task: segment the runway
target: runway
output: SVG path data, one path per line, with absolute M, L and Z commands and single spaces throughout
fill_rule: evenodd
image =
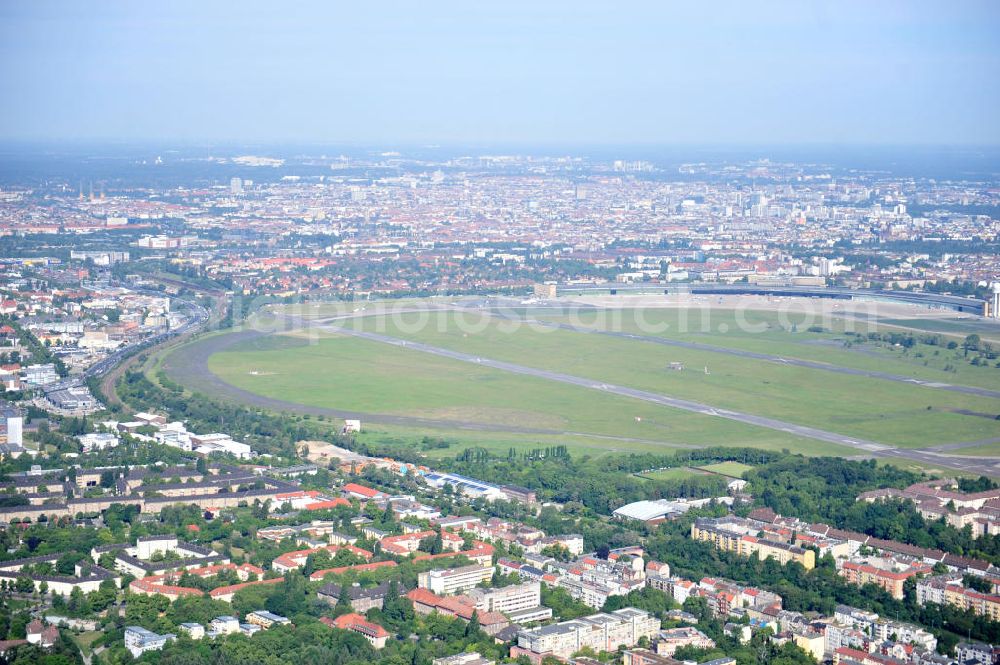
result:
M 611 331 L 509 315 L 494 309 L 488 311 L 492 316 L 547 327 L 587 334 L 597 334 L 699 351 L 723 354 L 744 358 L 764 361 L 783 365 L 807 368 L 855 376 L 898 382 L 923 387 L 991 398 L 1000 399 L 1000 391 L 977 387 L 951 384 L 942 382 L 930 381 L 874 370 L 864 370 L 815 361 L 741 350 L 697 342 L 688 342 L 661 337 L 616 331 Z
M 972 473 L 1000 477 L 1000 461 L 977 458 L 965 459 L 941 455 L 926 450 L 898 448 L 872 441 L 762 416 L 716 407 L 701 403 L 619 385 L 483 357 L 397 338 L 382 334 L 361 331 L 335 325 L 323 325 L 327 330 L 385 344 L 512 373 L 564 383 L 708 416 L 722 418 L 855 449 L 868 456 L 901 458 Z
M 208 357 L 236 344 L 271 334 L 271 331 L 248 330 L 207 338 L 187 347 L 184 354 L 171 354 L 164 360 L 164 369 L 172 379 L 191 389 L 244 404 L 276 411 L 332 417 L 342 419 L 359 419 L 365 422 L 388 425 L 434 429 L 500 432 L 530 435 L 570 435 L 626 443 L 646 443 L 673 449 L 691 449 L 700 447 L 692 444 L 628 437 L 622 437 L 547 428 L 537 428 L 498 423 L 437 419 L 355 411 L 297 403 L 260 395 L 237 387 L 222 380 L 208 369 Z
M 698 402 L 567 374 L 487 358 L 377 333 L 361 331 L 341 324 L 353 319 L 364 318 L 365 314 L 352 314 L 318 321 L 309 321 L 296 317 L 280 317 L 285 324 L 283 331 L 313 327 L 494 369 L 568 384 L 713 417 L 717 417 L 855 449 L 863 457 L 894 457 L 969 473 L 1000 477 L 1000 458 L 966 457 L 949 455 L 944 451 L 978 445 L 985 442 L 964 442 L 937 445 L 923 449 L 902 448 L 758 415 L 716 407 Z M 373 413 L 364 413 L 298 404 L 255 394 L 228 384 L 207 370 L 207 360 L 210 355 L 240 341 L 278 331 L 245 331 L 212 339 L 199 344 L 182 358 L 170 357 L 168 372 L 183 383 L 194 384 L 236 400 L 261 407 L 344 418 L 360 418 L 374 423 L 435 428 L 509 432 L 528 434 L 563 434 L 591 436 L 585 433 L 521 427 L 497 423 L 465 422 Z M 673 345 L 673 340 L 623 333 L 612 333 L 617 336 Z M 548 325 L 594 334 L 610 334 L 606 332 L 553 323 Z M 682 341 L 679 345 L 715 351 L 717 347 Z M 746 356 L 771 361 L 778 357 L 747 352 Z M 682 443 L 648 441 L 669 447 L 689 447 Z M 851 369 L 819 364 L 824 369 Z M 613 440 L 629 441 L 626 437 L 606 437 Z

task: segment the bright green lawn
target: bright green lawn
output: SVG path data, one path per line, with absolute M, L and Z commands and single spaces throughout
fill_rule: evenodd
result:
M 993 442 L 979 446 L 956 449 L 947 452 L 951 454 L 970 456 L 1000 457 L 1000 442 Z
M 585 456 L 596 459 L 609 455 L 618 455 L 633 452 L 671 453 L 679 448 L 668 443 L 634 439 L 582 434 L 521 434 L 499 431 L 482 431 L 462 429 L 455 427 L 423 427 L 417 428 L 367 423 L 358 439 L 366 443 L 397 448 L 408 451 L 416 449 L 431 458 L 453 457 L 460 451 L 469 447 L 483 448 L 498 456 L 503 456 L 513 447 L 519 452 L 548 446 L 565 445 L 574 457 L 581 458 Z M 421 445 L 424 436 L 449 441 L 451 445 L 446 448 L 426 448 Z M 806 444 L 811 451 L 813 446 Z
M 737 462 L 729 461 L 697 467 L 699 469 L 736 478 L 740 478 L 744 473 L 753 469 L 753 467 L 749 465 Z
M 641 477 L 653 480 L 682 480 L 690 478 L 693 476 L 705 475 L 686 467 L 678 467 L 658 470 L 642 474 Z
M 969 334 L 979 334 L 983 339 L 997 341 L 1000 337 L 1000 327 L 987 320 L 967 318 L 961 319 L 939 319 L 935 318 L 923 319 L 880 319 L 881 325 L 921 330 L 962 337 Z

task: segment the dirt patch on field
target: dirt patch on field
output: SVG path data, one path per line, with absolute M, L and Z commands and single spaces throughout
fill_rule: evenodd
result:
M 333 453 L 339 449 L 328 442 L 314 440 L 298 441 L 295 447 L 300 451 L 307 449 L 306 458 L 309 462 L 323 464 L 329 463 L 332 460 L 340 458 Z

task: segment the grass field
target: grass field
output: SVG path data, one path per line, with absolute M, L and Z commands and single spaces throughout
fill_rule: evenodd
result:
M 77 646 L 84 657 L 90 656 L 93 651 L 93 643 L 103 636 L 103 632 L 97 631 L 87 631 L 76 634 L 71 631 L 67 631 L 71 639 Z
M 686 467 L 662 469 L 642 474 L 639 477 L 655 480 L 683 480 L 695 476 L 704 475 L 693 469 Z
M 402 317 L 397 320 L 367 319 L 358 324 L 370 330 L 384 329 L 387 334 L 477 355 L 572 374 L 769 417 L 898 446 L 921 447 L 943 443 L 979 440 L 1000 436 L 1000 422 L 991 417 L 1000 412 L 1000 400 L 926 388 L 902 383 L 841 374 L 697 350 L 691 350 L 608 336 L 522 326 L 514 333 L 505 331 L 506 322 L 485 319 L 477 325 L 460 328 L 452 318 L 437 318 L 433 324 L 416 327 Z M 684 362 L 685 371 L 667 370 L 670 362 Z M 883 368 L 869 358 L 869 367 Z
M 752 466 L 736 462 L 730 461 L 697 467 L 695 468 L 705 471 L 728 476 L 735 478 L 740 478 L 746 472 L 752 469 Z
M 977 456 L 1000 457 L 1000 441 L 996 441 L 979 446 L 957 449 L 949 452 L 953 454 L 968 456 Z
M 669 445 L 742 445 L 775 449 L 787 448 L 813 454 L 843 454 L 849 450 L 775 431 L 599 393 L 588 389 L 521 376 L 348 337 L 324 337 L 314 344 L 286 336 L 273 336 L 238 345 L 210 357 L 209 370 L 235 386 L 276 399 L 317 406 L 335 406 L 340 409 L 438 419 L 457 423 L 454 430 L 441 429 L 442 435 L 460 435 L 465 442 L 478 436 L 493 442 L 506 439 L 587 439 L 592 448 L 669 449 Z M 492 423 L 545 430 L 543 434 L 514 434 L 503 436 L 461 429 L 461 422 Z
M 906 328 L 957 336 L 963 336 L 974 333 L 979 334 L 985 339 L 993 341 L 1000 339 L 1000 331 L 995 324 L 978 319 L 887 319 L 881 321 L 882 325 L 902 328 Z
M 1000 369 L 995 367 L 973 366 L 964 359 L 962 351 L 921 344 L 909 349 L 880 346 L 873 343 L 856 344 L 844 333 L 845 321 L 841 319 L 822 320 L 794 314 L 784 315 L 771 311 L 722 309 L 682 310 L 675 308 L 649 308 L 641 310 L 583 311 L 572 317 L 555 314 L 535 316 L 540 320 L 581 325 L 603 330 L 613 330 L 683 341 L 704 343 L 727 348 L 828 363 L 840 366 L 865 370 L 873 369 L 925 380 L 969 385 L 1000 390 Z M 914 328 L 922 327 L 937 333 L 936 325 L 965 331 L 964 322 L 928 320 L 887 320 L 874 327 L 877 332 L 899 332 L 894 324 L 912 323 Z M 827 332 L 812 332 L 808 329 L 815 325 Z M 867 329 L 855 324 L 857 332 L 866 333 Z
M 605 456 L 634 452 L 668 453 L 679 448 L 670 443 L 651 440 L 625 438 L 579 432 L 560 434 L 522 434 L 498 431 L 477 431 L 444 426 L 419 428 L 367 423 L 359 437 L 362 442 L 406 450 L 419 450 L 430 458 L 452 457 L 458 452 L 468 447 L 479 447 L 501 456 L 507 453 L 511 447 L 523 451 L 557 445 L 566 445 L 575 456 L 597 459 Z M 422 445 L 425 437 L 448 442 L 448 447 L 426 447 Z M 753 446 L 771 448 L 766 444 Z
M 320 334 L 316 343 L 293 335 L 277 335 L 238 345 L 211 356 L 208 369 L 233 386 L 275 399 L 320 407 L 441 420 L 435 426 L 367 425 L 364 438 L 413 447 L 424 434 L 455 441 L 451 447 L 426 449 L 429 456 L 450 455 L 471 444 L 498 451 L 564 443 L 579 453 L 595 456 L 628 450 L 662 452 L 680 446 L 726 445 L 789 449 L 811 454 L 854 455 L 857 451 L 722 419 L 690 413 L 537 378 L 517 375 L 346 336 Z M 434 313 L 422 327 L 419 314 L 359 319 L 351 325 L 446 348 L 661 393 L 895 445 L 915 447 L 1000 438 L 1000 400 L 763 361 L 620 338 L 522 326 L 513 334 L 504 331 L 510 323 L 466 313 Z M 954 362 L 955 372 L 941 370 L 956 352 L 922 345 L 906 351 L 867 344 L 844 347 L 843 320 L 825 320 L 823 332 L 806 331 L 807 320 L 765 311 L 713 309 L 686 313 L 667 308 L 643 310 L 643 327 L 632 310 L 575 315 L 573 323 L 620 330 L 893 373 L 922 379 L 1000 389 L 1000 370 Z M 340 304 L 315 307 L 307 314 L 318 319 L 349 310 Z M 533 318 L 569 321 L 563 312 L 532 311 Z M 954 451 L 969 455 L 995 454 L 992 446 Z M 523 432 L 490 431 L 489 426 L 518 426 Z M 670 362 L 683 362 L 685 371 L 666 370 Z M 467 423 L 480 423 L 487 427 L 470 430 Z M 456 315 L 469 325 L 459 329 Z

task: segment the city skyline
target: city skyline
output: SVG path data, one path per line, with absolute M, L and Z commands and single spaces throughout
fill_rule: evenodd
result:
M 1000 4 L 993 2 L 741 0 L 429 2 L 0 0 L 0 532 L 0 664 L 299 665 L 1000 665 L 1000 122 Z
M 93 7 L 54 1 L 0 7 L 0 70 L 8 86 L 9 102 L 0 112 L 2 141 L 58 140 L 454 143 L 551 145 L 556 144 L 937 144 L 996 145 L 1000 138 L 993 110 L 1000 100 L 993 82 L 1000 73 L 997 29 L 1000 12 L 991 2 L 943 7 L 928 3 L 842 3 L 816 6 L 787 3 L 695 5 L 638 3 L 613 8 L 585 3 L 413 6 L 402 4 L 365 8 L 306 3 L 289 10 L 259 3 L 151 6 L 112 2 Z

